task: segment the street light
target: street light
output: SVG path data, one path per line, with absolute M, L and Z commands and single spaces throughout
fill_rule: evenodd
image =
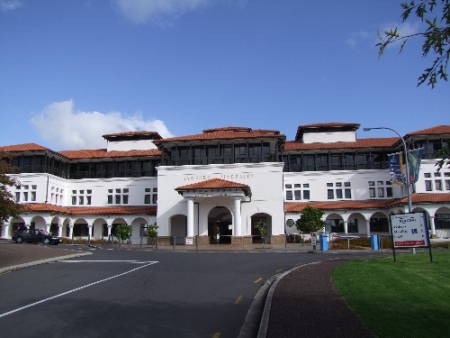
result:
M 371 128 L 363 128 L 364 131 L 368 131 L 376 129 L 383 129 L 390 130 L 398 135 L 402 141 L 404 149 L 405 155 L 405 162 L 406 168 L 405 172 L 406 178 L 406 184 L 408 201 L 408 205 L 409 213 L 412 213 L 412 203 L 411 199 L 410 182 L 410 178 L 409 169 L 410 171 L 409 162 L 408 151 L 404 138 L 395 130 L 391 128 L 385 127 L 375 127 Z

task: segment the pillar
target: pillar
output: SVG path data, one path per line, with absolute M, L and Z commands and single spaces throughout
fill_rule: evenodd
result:
M 88 233 L 90 238 L 92 238 L 92 232 L 93 224 L 88 224 Z
M 58 224 L 58 237 L 62 237 L 62 231 L 63 225 L 59 223 Z
M 366 220 L 366 233 L 368 237 L 371 235 L 370 232 L 370 219 L 368 220 Z
M 348 233 L 348 221 L 346 220 L 344 220 L 344 232 L 346 236 Z
M 72 238 L 73 236 L 73 229 L 74 225 L 70 224 L 72 225 L 69 225 L 69 237 Z
M 45 225 L 47 226 L 44 228 L 46 228 L 46 232 L 49 233 L 50 233 L 51 228 L 51 224 L 49 223 Z
M 107 227 L 107 232 L 109 238 L 111 235 L 112 229 L 112 225 L 108 224 Z
M 194 200 L 192 199 L 187 199 L 187 237 L 193 237 L 194 235 Z
M 3 233 L 1 237 L 3 238 L 7 238 L 11 237 L 9 235 L 9 224 L 3 223 L 2 229 L 3 227 Z
M 234 236 L 240 236 L 242 235 L 241 218 L 241 199 L 239 198 L 235 198 L 234 201 Z
M 431 234 L 433 237 L 434 239 L 436 235 L 435 221 L 434 223 L 435 217 L 433 216 L 430 217 L 430 222 Z

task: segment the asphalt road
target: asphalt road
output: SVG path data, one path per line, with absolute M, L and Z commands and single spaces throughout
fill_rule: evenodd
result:
M 245 253 L 223 252 L 212 253 L 192 252 L 160 252 L 96 250 L 93 255 L 75 259 L 39 265 L 0 275 L 0 337 L 159 337 L 237 337 L 256 293 L 270 277 L 300 264 L 330 258 L 332 254 L 319 255 L 304 253 Z

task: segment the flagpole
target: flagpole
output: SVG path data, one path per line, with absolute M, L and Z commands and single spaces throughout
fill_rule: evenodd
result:
M 408 151 L 405 140 L 404 139 L 397 131 L 391 128 L 387 127 L 374 127 L 370 128 L 363 128 L 364 131 L 368 131 L 376 129 L 386 129 L 391 131 L 398 135 L 402 141 L 405 155 L 405 164 L 406 166 L 405 173 L 406 179 L 405 177 L 405 182 L 407 190 L 408 208 L 408 212 L 412 214 L 412 202 L 411 198 L 410 181 L 410 172 Z

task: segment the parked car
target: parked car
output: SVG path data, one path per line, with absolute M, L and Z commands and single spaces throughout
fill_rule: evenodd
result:
M 26 229 L 17 232 L 13 234 L 12 239 L 14 242 L 19 243 L 25 242 L 32 243 L 38 243 L 51 244 L 56 245 L 62 242 L 62 238 L 60 237 L 54 236 L 48 233 L 42 229 L 39 230 L 35 229 Z

